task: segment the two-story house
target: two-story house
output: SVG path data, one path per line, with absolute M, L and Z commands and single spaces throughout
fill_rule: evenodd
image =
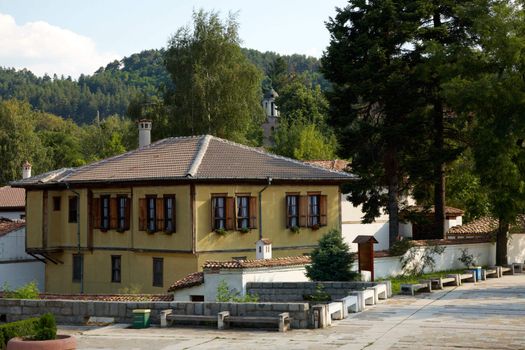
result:
M 16 187 L 26 188 L 27 251 L 46 260 L 46 291 L 65 293 L 109 293 L 136 284 L 143 292 L 164 293 L 172 282 L 201 269 L 206 260 L 255 259 L 255 242 L 264 237 L 272 242 L 274 257 L 297 256 L 311 251 L 321 237 L 331 229 L 341 229 L 340 184 L 354 179 L 353 175 L 328 170 L 207 135 L 203 136 L 169 138 L 150 144 L 146 141 L 139 149 L 74 169 L 61 169 L 12 183 Z

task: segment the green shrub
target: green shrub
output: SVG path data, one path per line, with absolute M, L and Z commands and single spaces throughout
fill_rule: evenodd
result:
M 316 285 L 316 289 L 314 293 L 309 295 L 303 295 L 304 300 L 309 301 L 315 301 L 320 302 L 331 301 L 331 295 L 326 292 L 325 289 L 324 285 L 320 283 Z
M 35 281 L 26 284 L 13 291 L 10 288 L 6 281 L 2 288 L 4 298 L 23 299 L 38 299 L 39 295 L 39 291 Z
M 226 281 L 222 279 L 217 288 L 217 292 L 216 299 L 217 302 L 258 302 L 260 297 L 256 294 L 252 294 L 248 293 L 241 297 L 240 292 L 234 289 L 230 289 Z
M 30 337 L 35 335 L 38 329 L 38 325 L 40 320 L 39 318 L 32 318 L 23 320 L 0 325 L 0 348 L 5 349 L 7 343 L 11 338 L 18 337 Z
M 329 232 L 319 240 L 319 245 L 311 252 L 311 265 L 306 266 L 306 274 L 309 279 L 315 281 L 351 281 L 356 279 L 358 275 L 355 271 L 352 271 L 352 266 L 354 259 L 354 254 L 349 251 L 348 245 L 344 242 L 340 233 L 334 229 Z
M 50 313 L 46 313 L 40 317 L 37 328 L 37 331 L 33 339 L 40 340 L 48 340 L 55 339 L 57 330 L 56 323 L 54 316 Z

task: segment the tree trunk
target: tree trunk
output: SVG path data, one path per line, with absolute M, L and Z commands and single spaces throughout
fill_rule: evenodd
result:
M 433 108 L 434 138 L 434 161 L 436 162 L 434 166 L 434 227 L 433 238 L 440 239 L 444 238 L 445 234 L 445 222 L 446 218 L 445 207 L 445 163 L 443 162 L 444 144 L 444 128 L 443 103 L 439 96 L 440 82 L 436 81 L 434 86 L 435 92 L 435 100 Z M 437 9 L 433 16 L 434 28 L 441 27 L 441 13 Z
M 507 265 L 508 263 L 507 251 L 508 237 L 509 228 L 510 224 L 505 220 L 499 217 L 499 224 L 497 233 L 496 244 L 496 264 L 500 266 Z
M 388 202 L 387 207 L 389 215 L 389 248 L 393 245 L 397 239 L 399 232 L 399 186 L 397 152 L 396 146 L 390 146 L 387 151 L 385 158 L 385 171 L 388 190 Z

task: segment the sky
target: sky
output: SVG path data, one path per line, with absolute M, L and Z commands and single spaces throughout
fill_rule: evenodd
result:
M 325 27 L 325 22 L 336 14 L 335 7 L 345 7 L 346 0 L 268 0 L 264 1 L 240 0 L 127 0 L 0 0 L 0 67 L 26 68 L 40 76 L 46 74 L 69 75 L 76 79 L 80 74 L 89 74 L 113 60 L 144 50 L 164 48 L 170 36 L 179 28 L 191 23 L 192 11 L 200 9 L 219 11 L 223 18 L 230 12 L 238 12 L 239 34 L 243 42 L 242 46 L 263 51 L 272 51 L 282 54 L 302 54 L 320 57 L 329 43 L 329 34 Z

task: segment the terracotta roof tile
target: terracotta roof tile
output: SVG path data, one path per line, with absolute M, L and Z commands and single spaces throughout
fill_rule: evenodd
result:
M 181 289 L 187 288 L 203 284 L 204 282 L 204 273 L 202 272 L 194 272 L 185 277 L 184 278 L 177 281 L 168 289 L 168 292 L 172 292 L 176 290 Z
M 159 301 L 163 301 L 168 302 L 173 301 L 173 296 L 170 294 L 51 294 L 43 293 L 39 295 L 39 299 L 48 300 L 79 300 L 102 301 L 119 301 L 123 302 L 136 301 L 148 301 L 152 302 Z
M 462 225 L 451 227 L 447 233 L 447 236 L 489 236 L 496 233 L 499 225 L 499 220 L 491 217 L 482 217 L 464 225 Z M 525 232 L 525 215 L 519 215 L 515 224 L 511 225 L 510 230 L 512 232 L 517 232 L 521 233 Z
M 9 233 L 19 229 L 23 227 L 25 227 L 25 221 L 21 220 L 13 220 L 2 218 L 0 220 L 0 237 L 7 235 Z
M 239 269 L 250 268 L 269 267 L 290 266 L 310 264 L 311 260 L 309 256 L 297 256 L 295 257 L 286 257 L 269 259 L 251 260 L 241 260 L 219 261 L 206 261 L 203 266 L 204 269 Z
M 0 187 L 0 209 L 5 208 L 21 208 L 25 207 L 25 189 L 19 188 L 14 188 L 10 186 Z
M 34 185 L 58 183 L 63 182 L 76 183 L 153 180 L 171 180 L 194 179 L 198 180 L 215 179 L 231 179 L 264 180 L 270 177 L 276 180 L 317 180 L 346 181 L 355 179 L 354 175 L 337 171 L 330 170 L 295 160 L 271 154 L 259 149 L 242 145 L 208 135 L 201 136 L 168 138 L 126 153 L 74 169 L 63 169 L 22 180 L 13 182 L 12 185 L 21 187 Z

